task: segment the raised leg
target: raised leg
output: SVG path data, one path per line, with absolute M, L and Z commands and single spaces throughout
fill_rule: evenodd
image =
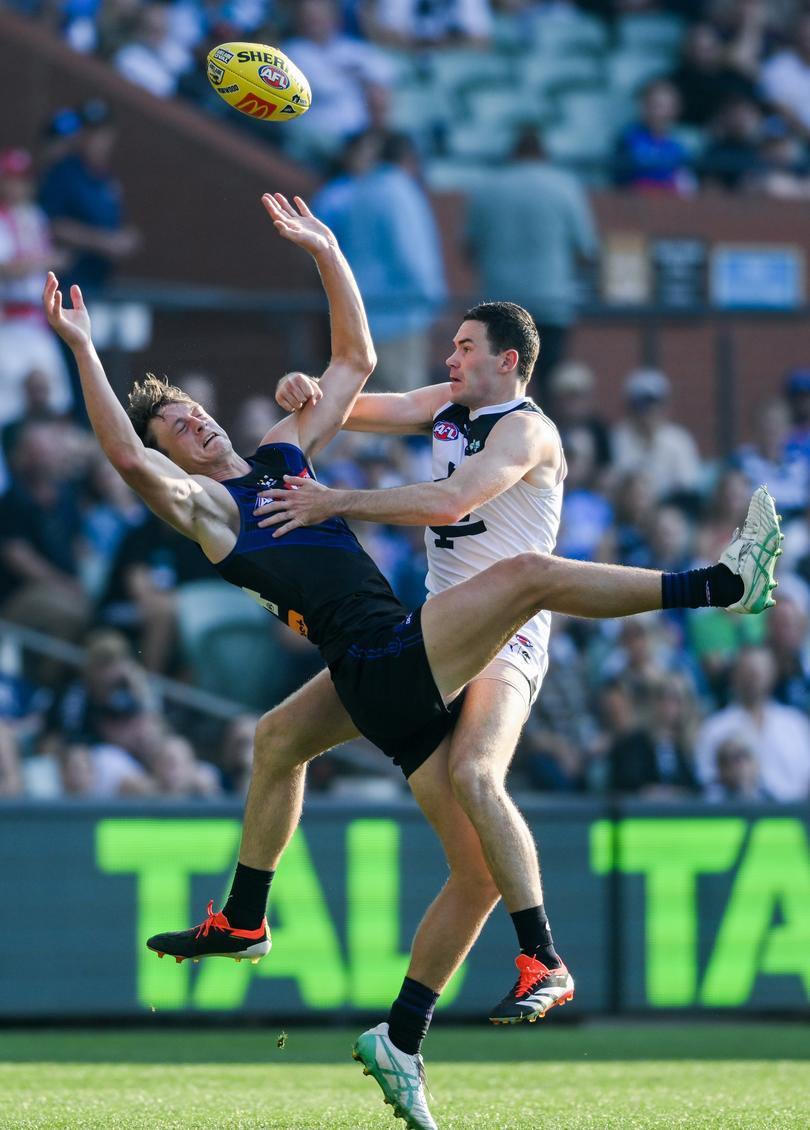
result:
M 438 688 L 443 695 L 451 695 L 482 670 L 519 627 L 541 609 L 582 617 L 597 618 L 621 617 L 662 608 L 661 573 L 657 571 L 581 562 L 538 553 L 525 553 L 496 564 L 481 573 L 431 598 L 422 608 L 422 628 L 428 657 Z

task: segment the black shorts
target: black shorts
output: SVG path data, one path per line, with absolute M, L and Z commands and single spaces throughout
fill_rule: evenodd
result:
M 445 705 L 434 680 L 427 657 L 422 636 L 420 607 L 395 626 L 382 629 L 351 645 L 339 659 L 330 665 L 331 676 L 340 699 L 359 731 L 401 767 L 406 778 L 424 763 L 451 730 L 460 710 L 462 695 L 458 696 L 450 706 Z

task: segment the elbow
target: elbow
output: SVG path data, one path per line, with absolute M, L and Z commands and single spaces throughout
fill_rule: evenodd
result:
M 125 478 L 136 475 L 144 464 L 144 448 L 137 449 L 122 447 L 116 447 L 104 451 L 108 459 L 119 474 Z
M 453 525 L 460 521 L 470 512 L 454 499 L 443 498 L 437 501 L 437 505 L 431 509 L 428 519 L 429 524 L 439 526 Z
M 331 358 L 331 364 L 337 363 L 353 371 L 362 378 L 364 383 L 373 372 L 377 362 L 377 357 L 373 347 L 369 341 L 368 347 L 349 354 Z

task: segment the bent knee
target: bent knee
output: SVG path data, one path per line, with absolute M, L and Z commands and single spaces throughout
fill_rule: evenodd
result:
M 486 867 L 458 863 L 451 866 L 448 883 L 456 886 L 462 894 L 466 905 L 475 906 L 483 910 L 491 910 L 501 898 L 500 893 L 490 872 Z
M 453 792 L 457 799 L 468 814 L 475 811 L 505 790 L 505 785 L 501 775 L 493 770 L 488 764 L 461 759 L 450 763 L 448 771 Z
M 303 763 L 313 756 L 302 750 L 296 739 L 294 727 L 285 718 L 283 708 L 277 708 L 266 713 L 260 718 L 256 729 L 254 743 L 254 766 L 266 769 L 276 765 L 290 766 Z

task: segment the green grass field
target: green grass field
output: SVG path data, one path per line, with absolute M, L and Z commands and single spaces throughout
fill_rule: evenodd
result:
M 647 1130 L 676 1127 L 691 1130 L 808 1130 L 810 1120 L 810 1028 L 799 1024 L 739 1023 L 710 1024 L 600 1023 L 576 1026 L 550 1023 L 506 1029 L 436 1027 L 424 1045 L 434 1115 L 441 1130 Z M 290 1030 L 284 1049 L 278 1047 L 278 1030 L 138 1029 L 131 1031 L 0 1031 L 0 1122 L 5 1130 L 370 1130 L 397 1126 L 376 1085 L 349 1056 L 356 1029 Z

